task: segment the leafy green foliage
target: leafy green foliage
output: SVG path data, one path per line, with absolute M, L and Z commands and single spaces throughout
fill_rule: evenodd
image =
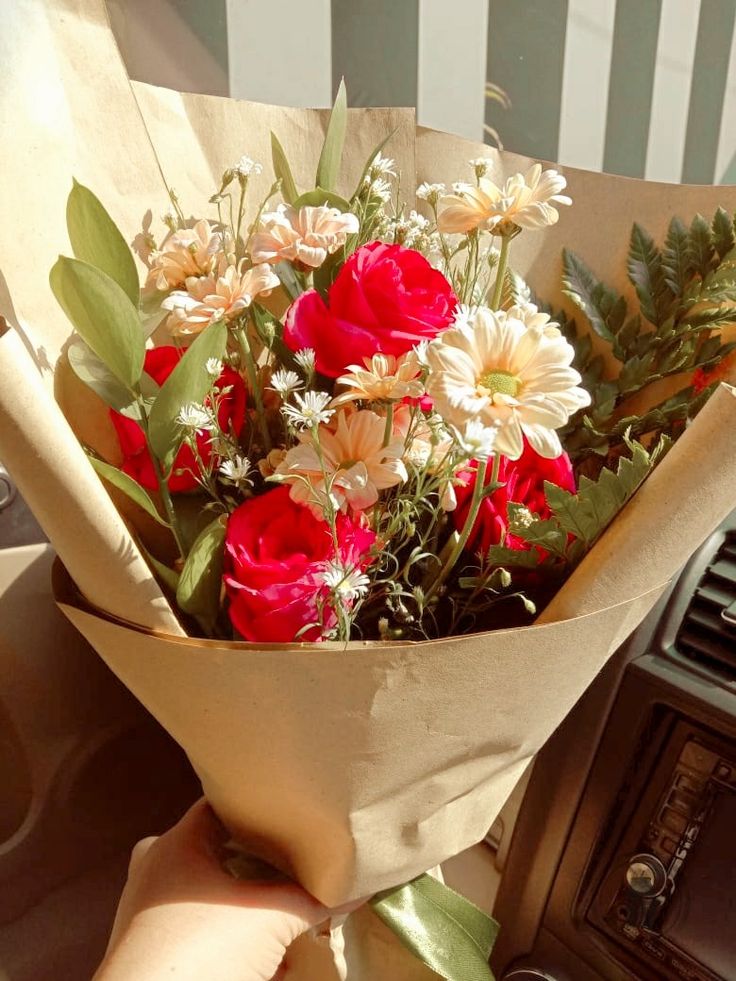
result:
M 182 441 L 183 431 L 177 418 L 182 407 L 190 403 L 201 403 L 209 390 L 212 380 L 206 369 L 206 361 L 211 358 L 220 359 L 224 356 L 227 339 L 227 325 L 222 321 L 217 321 L 206 328 L 193 342 L 161 387 L 151 408 L 148 421 L 149 439 L 152 449 L 165 471 L 169 469 Z
M 615 471 L 604 466 L 596 480 L 581 475 L 576 494 L 545 481 L 545 496 L 552 515 L 548 520 L 519 521 L 520 507 L 514 504 L 508 504 L 509 520 L 513 533 L 531 545 L 540 547 L 569 564 L 574 564 L 588 551 L 635 492 L 671 444 L 665 436 L 650 454 L 641 443 L 631 439 L 628 431 L 623 438 L 631 456 L 620 457 Z
M 162 518 L 146 490 L 129 475 L 104 461 L 89 454 L 88 458 L 93 467 L 100 476 L 127 495 L 130 499 L 160 524 L 169 527 L 168 522 Z
M 281 181 L 281 193 L 285 201 L 290 204 L 294 203 L 298 196 L 298 192 L 288 160 L 281 144 L 276 135 L 272 131 L 271 136 L 272 159 L 275 176 Z
M 336 185 L 340 168 L 345 137 L 347 120 L 347 96 L 344 80 L 341 80 L 330 117 L 323 146 L 317 168 L 315 181 L 316 187 L 332 191 Z
M 320 184 L 316 188 L 299 196 L 293 203 L 295 208 L 300 208 L 306 206 L 318 207 L 325 206 L 333 207 L 342 212 L 350 211 L 350 205 L 348 201 L 332 191 L 326 190 Z
M 626 312 L 626 303 L 616 292 L 598 281 L 582 260 L 569 250 L 563 249 L 563 292 L 572 299 L 588 318 L 594 331 L 606 340 L 613 341 L 617 331 L 621 328 Z
M 75 257 L 96 267 L 105 273 L 121 287 L 133 304 L 137 307 L 139 300 L 139 280 L 134 258 L 123 236 L 97 197 L 87 188 L 75 180 L 67 201 L 66 216 L 69 237 Z
M 563 255 L 563 290 L 584 313 L 594 333 L 606 340 L 621 367 L 612 379 L 604 377 L 603 362 L 589 336 L 579 332 L 572 320 L 553 314 L 576 352 L 575 363 L 592 398 L 592 405 L 572 419 L 560 434 L 571 456 L 578 464 L 587 459 L 586 468 L 592 473 L 620 450 L 625 432 L 654 441 L 663 435 L 675 436 L 704 403 L 691 385 L 653 405 L 645 414 L 626 409 L 629 401 L 663 378 L 717 366 L 736 346 L 721 341 L 720 329 L 734 321 L 733 306 L 736 301 L 736 255 L 734 225 L 725 210 L 719 209 L 711 222 L 696 214 L 689 228 L 677 217 L 672 219 L 661 251 L 647 232 L 636 224 L 632 231 L 627 267 L 641 310 L 630 313 L 625 299 L 604 285 L 578 257 L 567 251 Z
M 223 565 L 224 538 L 226 529 L 224 520 L 220 516 L 205 527 L 195 540 L 179 577 L 176 593 L 177 602 L 181 609 L 195 618 L 208 633 L 212 632 L 219 613 Z
M 70 365 L 76 376 L 99 396 L 106 405 L 131 418 L 140 420 L 141 414 L 140 405 L 136 397 L 127 386 L 121 383 L 81 338 L 77 336 L 67 348 L 67 357 Z
M 137 310 L 121 286 L 103 271 L 82 260 L 60 256 L 50 272 L 50 286 L 57 300 L 80 335 L 117 380 L 130 389 L 135 389 L 141 377 L 145 353 L 144 338 Z

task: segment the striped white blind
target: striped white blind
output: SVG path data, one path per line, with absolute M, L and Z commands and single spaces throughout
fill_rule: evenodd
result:
M 488 127 L 496 128 L 507 148 L 569 165 L 658 180 L 736 184 L 736 0 L 359 0 L 108 0 L 113 23 L 132 75 L 144 80 L 272 103 L 305 106 L 328 106 L 341 76 L 345 75 L 351 105 L 415 105 L 420 123 L 480 140 Z M 486 81 L 502 86 L 512 102 L 509 109 L 485 98 Z

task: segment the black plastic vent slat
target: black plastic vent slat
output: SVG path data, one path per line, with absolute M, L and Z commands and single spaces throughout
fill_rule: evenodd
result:
M 676 641 L 677 649 L 688 658 L 726 672 L 736 678 L 736 627 L 726 622 L 721 615 L 722 611 L 736 602 L 736 537 L 732 533 L 723 544 L 700 580 L 683 619 Z

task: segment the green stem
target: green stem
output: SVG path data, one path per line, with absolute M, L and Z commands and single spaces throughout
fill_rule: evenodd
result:
M 261 390 L 258 384 L 256 364 L 254 360 L 246 327 L 240 326 L 236 332 L 248 380 L 256 406 L 256 410 L 263 443 L 264 455 L 268 453 L 272 447 L 270 436 L 267 425 Z
M 427 602 L 437 593 L 458 561 L 466 545 L 476 521 L 483 498 L 489 461 L 487 458 L 479 465 L 469 511 L 460 534 L 454 546 L 450 555 L 426 594 Z M 493 469 L 497 476 L 500 463 L 499 457 L 495 455 Z
M 392 438 L 393 430 L 394 408 L 393 402 L 388 402 L 387 409 L 386 419 L 383 442 L 383 448 L 387 447 Z
M 496 279 L 493 296 L 491 304 L 491 309 L 495 311 L 499 310 L 503 293 L 503 288 L 508 259 L 508 254 L 511 240 L 509 236 L 503 235 L 502 239 Z
M 169 524 L 179 552 L 181 559 L 185 560 L 187 556 L 187 552 L 178 525 L 178 521 L 171 497 L 167 482 L 165 478 L 159 461 L 155 455 L 149 443 L 148 446 L 158 484 L 160 494 Z M 146 438 L 148 443 L 148 437 L 146 431 Z

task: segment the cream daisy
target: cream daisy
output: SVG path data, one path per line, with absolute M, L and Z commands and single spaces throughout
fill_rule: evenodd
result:
M 146 284 L 148 288 L 166 291 L 183 286 L 189 277 L 200 277 L 210 275 L 216 267 L 224 246 L 222 233 L 216 230 L 205 220 L 200 220 L 191 228 L 177 230 L 167 237 L 160 251 L 151 253 L 151 263 Z
M 328 408 L 330 397 L 327 393 L 320 391 L 308 391 L 302 395 L 296 391 L 294 395 L 296 405 L 284 404 L 282 411 L 290 423 L 302 429 L 307 429 L 326 424 L 331 418 L 334 413 L 334 409 Z
M 342 213 L 336 208 L 324 206 L 315 207 L 305 206 L 297 210 L 288 205 L 282 204 L 274 211 L 263 215 L 252 242 L 253 261 L 257 263 L 265 262 L 274 263 L 284 260 L 301 263 L 305 267 L 318 268 L 326 258 L 344 245 L 348 236 L 359 231 L 359 219 L 350 212 Z
M 364 365 L 349 365 L 347 373 L 336 379 L 338 383 L 348 387 L 347 391 L 338 395 L 332 402 L 333 407 L 357 400 L 378 401 L 397 401 L 406 397 L 419 398 L 424 394 L 424 386 L 418 377 L 422 370 L 413 352 L 398 357 L 379 353 L 363 359 Z
M 394 437 L 384 446 L 385 420 L 369 409 L 352 413 L 341 411 L 333 426 L 320 426 L 317 445 L 312 433 L 300 433 L 300 443 L 288 451 L 284 460 L 276 469 L 276 475 L 282 482 L 291 483 L 290 494 L 293 500 L 308 505 L 321 517 L 328 498 L 327 480 L 333 505 L 343 511 L 349 507 L 360 510 L 370 507 L 377 501 L 380 491 L 409 479 L 402 458 L 404 447 L 403 439 Z
M 570 205 L 572 201 L 569 197 L 560 193 L 566 186 L 566 179 L 555 170 L 542 171 L 541 164 L 534 164 L 525 175 L 518 173 L 507 179 L 501 188 L 486 176 L 478 177 L 478 186 L 460 184 L 453 186 L 454 193 L 443 197 L 440 202 L 443 207 L 438 216 L 438 226 L 441 231 L 449 233 L 466 233 L 477 228 L 502 234 L 514 227 L 536 229 L 558 222 L 559 214 L 554 205 Z
M 190 277 L 186 280 L 186 290 L 173 291 L 162 303 L 163 308 L 171 311 L 166 325 L 173 336 L 187 336 L 197 334 L 214 321 L 219 319 L 232 320 L 241 314 L 243 310 L 250 306 L 257 295 L 266 295 L 279 286 L 281 282 L 266 263 L 245 269 L 243 259 L 237 265 L 228 263 L 222 260 L 216 276 Z
M 544 458 L 556 458 L 563 450 L 555 430 L 565 424 L 570 416 L 590 403 L 590 395 L 580 386 L 581 376 L 571 365 L 575 352 L 546 314 L 530 304 L 496 312 L 481 307 L 468 325 L 450 328 L 429 345 L 427 355 L 430 367 L 427 382 L 427 392 L 434 401 L 435 408 L 445 421 L 464 432 L 468 423 L 474 420 L 495 431 L 495 452 L 518 460 L 524 449 L 523 437 Z

